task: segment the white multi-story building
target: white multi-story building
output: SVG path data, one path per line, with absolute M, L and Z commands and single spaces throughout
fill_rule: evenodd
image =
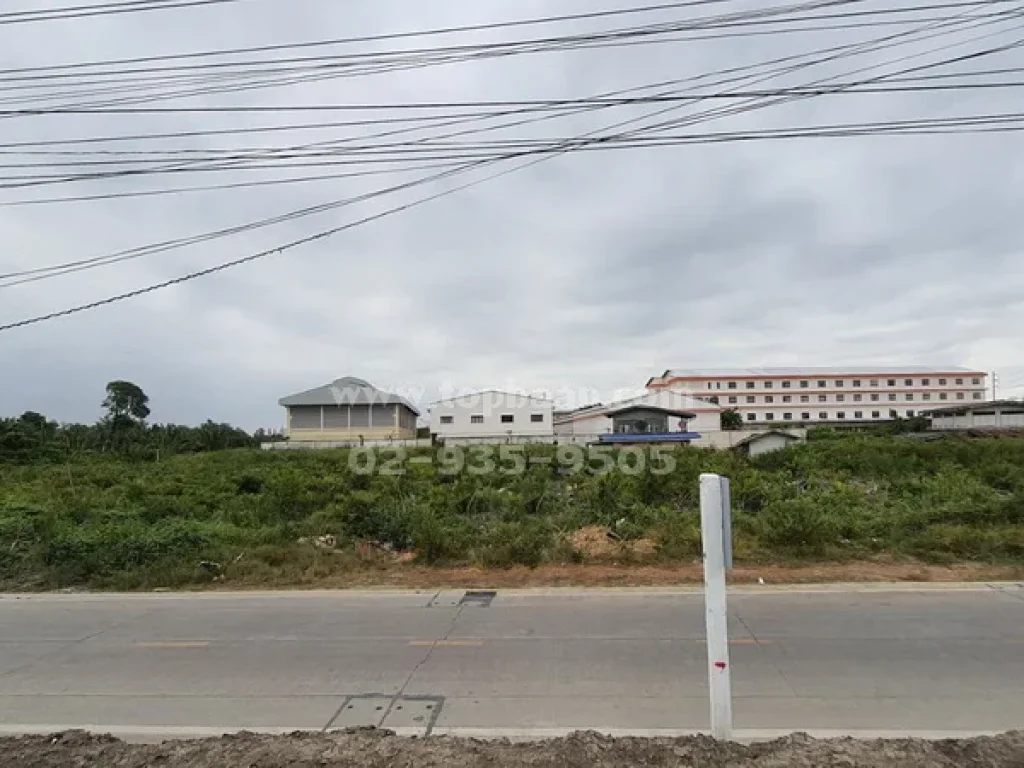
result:
M 790 423 L 817 424 L 869 423 L 916 416 L 927 410 L 947 404 L 962 404 L 986 399 L 987 376 L 985 372 L 959 367 L 881 366 L 836 367 L 670 370 L 648 382 L 647 387 L 654 391 L 666 390 L 692 392 L 724 407 L 739 410 L 745 425 L 758 426 Z
M 433 435 L 446 442 L 553 442 L 553 401 L 517 393 L 495 391 L 491 390 L 463 395 L 433 403 L 430 409 L 430 428 Z

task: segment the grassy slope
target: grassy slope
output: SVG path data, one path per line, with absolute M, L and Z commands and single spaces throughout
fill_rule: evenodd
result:
M 324 579 L 366 582 L 392 579 L 395 558 L 359 544 L 370 540 L 417 553 L 418 564 L 464 564 L 492 568 L 582 562 L 588 558 L 570 539 L 584 525 L 610 528 L 625 543 L 604 556 L 625 563 L 689 564 L 698 556 L 697 477 L 703 471 L 721 472 L 732 477 L 737 559 L 741 564 L 918 559 L 931 563 L 978 562 L 1024 566 L 1024 439 L 919 442 L 878 437 L 847 438 L 817 442 L 749 462 L 733 454 L 686 449 L 676 452 L 676 468 L 669 474 L 560 474 L 555 466 L 532 466 L 521 474 L 440 474 L 435 463 L 410 464 L 402 477 L 354 473 L 348 452 L 267 452 L 244 450 L 175 457 L 158 463 L 138 463 L 93 456 L 53 465 L 0 465 L 0 581 L 9 586 L 41 588 L 81 584 L 125 588 L 186 585 L 212 579 L 199 562 L 218 562 L 227 583 L 306 583 Z M 337 551 L 328 553 L 297 540 L 324 534 L 335 536 Z

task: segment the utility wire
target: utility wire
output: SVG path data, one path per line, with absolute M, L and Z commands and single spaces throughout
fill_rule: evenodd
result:
M 67 267 L 73 267 L 74 269 L 69 271 L 74 271 L 80 266 L 83 268 L 90 268 L 83 265 L 92 265 L 102 261 L 104 265 L 113 262 L 107 257 L 98 257 L 96 258 L 66 265 L 59 265 L 55 267 L 40 268 L 36 270 L 32 270 L 25 273 L 18 273 L 20 274 L 43 273 L 49 272 Z M 883 43 L 891 45 L 893 41 L 890 39 L 882 38 L 881 40 L 855 45 L 854 48 L 859 48 L 861 53 L 862 51 L 880 47 Z M 710 113 L 705 113 L 705 115 L 692 116 L 688 119 L 691 123 L 701 119 L 711 118 L 717 116 Z M 821 63 L 835 57 L 834 56 L 821 58 L 816 61 L 797 65 L 797 68 L 805 67 L 811 64 Z M 915 67 L 914 70 L 935 66 L 941 66 L 946 62 L 932 62 L 934 63 L 920 67 Z M 243 225 L 244 229 L 260 226 L 265 226 L 266 223 L 257 222 L 247 225 Z M 625 134 L 621 134 L 611 137 L 613 139 L 621 139 L 627 136 L 635 134 L 636 130 Z M 561 147 L 572 147 L 572 140 L 561 140 Z M 890 73 L 871 80 L 879 80 L 884 79 L 899 73 Z M 609 137 L 600 137 L 592 141 L 595 143 L 603 141 L 607 141 Z M 294 215 L 305 215 L 305 212 L 301 211 L 286 215 L 290 218 Z M 523 155 L 522 146 L 520 145 L 515 148 L 520 151 L 516 153 L 519 157 Z M 912 58 L 925 54 L 917 54 L 915 55 L 903 57 L 896 61 Z M 876 65 L 872 67 L 863 68 L 855 71 L 863 71 L 866 69 L 873 69 L 883 65 Z M 136 250 L 140 251 L 145 249 L 133 249 L 130 258 L 135 258 L 135 254 Z M 631 122 L 635 122 L 641 118 L 636 118 L 625 123 L 619 123 L 620 126 Z M 187 239 L 184 241 L 177 241 L 179 244 L 192 242 L 192 239 Z M 648 126 L 642 130 L 649 130 L 653 128 L 658 128 L 658 126 Z M 907 33 L 900 33 L 902 34 L 889 37 L 905 37 Z M 121 260 L 120 255 L 115 255 L 114 261 Z M 466 155 L 463 151 L 458 157 L 466 158 Z M 211 233 L 216 236 L 219 236 L 224 233 L 223 232 Z M 14 277 L 18 274 L 10 274 L 5 277 Z M 928 31 L 927 27 L 919 31 L 923 32 Z M 756 104 L 752 107 L 744 107 L 744 109 L 749 108 L 756 108 Z M 52 274 L 48 274 L 43 277 L 55 276 Z M 848 50 L 846 53 L 847 55 L 852 52 Z M 843 48 L 850 48 L 850 46 L 843 46 Z M 43 279 L 41 277 L 30 279 Z M 947 48 L 952 46 L 945 46 L 942 48 Z M 674 109 L 677 107 L 671 107 L 668 109 Z M 230 232 L 238 231 L 233 229 Z M 927 53 L 934 52 L 929 50 Z M 487 157 L 482 158 L 486 161 Z M 668 110 L 660 110 L 663 112 Z M 162 246 L 167 244 L 160 244 Z
M 130 1 L 88 5 L 70 6 L 61 8 L 13 11 L 0 13 L 0 25 L 45 21 L 53 21 L 131 13 L 220 5 L 248 1 L 246 0 L 128 0 Z
M 736 0 L 690 0 L 686 2 L 676 2 L 619 9 L 481 24 L 353 37 L 204 51 L 191 53 L 103 60 L 31 67 L 0 69 L 0 75 L 15 76 L 25 74 L 51 72 L 61 73 L 83 69 L 174 61 L 183 61 L 250 54 L 300 50 L 444 35 L 578 21 L 591 19 L 640 14 L 727 3 Z M 991 7 L 999 5 L 1014 4 L 1017 0 L 955 0 L 948 2 L 860 11 L 858 15 L 870 15 L 904 13 L 972 7 Z M 822 2 L 770 7 L 766 10 L 777 13 L 781 10 L 809 10 L 849 4 L 861 4 L 865 0 L 827 0 Z M 329 55 L 302 59 L 260 59 L 237 62 L 213 62 L 216 67 L 251 65 L 273 63 L 330 60 Z M 455 51 L 476 46 L 444 46 L 431 48 L 394 50 L 389 54 L 416 55 Z M 182 67 L 117 69 L 113 74 L 125 73 L 181 71 Z M 727 15 L 693 20 L 687 23 L 701 25 L 718 20 L 725 22 Z M 518 44 L 552 41 L 560 38 L 540 38 L 535 40 L 511 41 Z M 751 12 L 740 12 L 732 17 L 742 23 L 743 15 Z M 819 19 L 838 18 L 834 15 L 815 17 Z M 19 78 L 5 77 L 6 82 L 12 82 Z M 377 54 L 389 55 L 387 50 Z
M 48 273 L 38 277 L 30 278 L 28 281 L 54 276 L 58 273 L 53 270 L 62 270 L 59 274 L 68 271 L 76 271 L 79 269 L 105 265 L 126 258 L 135 258 L 147 249 L 132 249 L 134 250 L 123 255 L 119 254 L 112 257 L 99 257 L 92 259 L 66 265 L 59 265 L 55 267 L 40 268 L 36 270 L 32 270 L 21 274 L 42 273 Z M 610 137 L 600 137 L 588 139 L 581 145 L 573 140 L 561 140 L 555 145 L 567 149 L 575 149 L 585 146 L 600 143 L 606 143 L 611 139 L 620 139 L 635 134 L 636 131 L 629 132 Z M 510 157 L 519 157 L 539 151 L 547 151 L 547 146 L 538 150 L 533 148 L 529 148 L 524 151 L 522 147 L 518 146 L 515 152 L 498 159 L 507 159 Z M 886 42 L 891 45 L 891 40 L 886 41 L 885 37 L 880 41 L 862 43 L 853 47 L 861 49 L 861 53 L 866 49 L 878 48 L 882 44 Z M 828 60 L 833 57 L 825 57 L 813 62 L 796 65 L 797 68 L 805 67 L 811 64 L 820 63 Z M 243 225 L 242 229 L 247 229 L 260 226 L 264 226 L 269 222 L 256 222 L 248 225 Z M 292 213 L 285 216 L 291 218 L 297 215 L 306 215 L 306 210 Z M 172 247 L 177 247 L 181 244 L 185 244 L 193 242 L 191 238 L 185 241 L 177 241 Z M 490 162 L 494 160 L 493 156 L 485 156 L 481 158 L 481 162 Z M 621 126 L 644 118 L 636 118 L 617 124 Z M 221 236 L 225 231 L 208 234 L 215 236 Z M 161 251 L 168 244 L 160 244 Z M 928 66 L 941 65 L 941 61 Z M 464 152 L 459 156 L 465 158 L 466 154 Z M 876 65 L 867 69 L 876 68 L 881 65 Z M 6 277 L 14 277 L 18 275 L 12 274 Z M 342 201 L 342 204 L 348 204 L 349 201 Z M 877 79 L 883 79 L 887 76 L 884 75 Z M 237 229 L 232 229 L 231 232 L 240 231 Z M 905 33 L 896 37 L 904 37 Z M 314 210 L 322 210 L 319 206 Z M 925 27 L 922 31 L 928 31 Z M 671 107 L 668 109 L 674 109 L 677 107 Z M 850 50 L 845 53 L 850 54 Z M 668 110 L 660 110 L 663 112 Z M 279 221 L 279 219 L 273 221 Z

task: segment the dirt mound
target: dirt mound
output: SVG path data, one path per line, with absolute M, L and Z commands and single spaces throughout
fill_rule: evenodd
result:
M 650 559 L 657 553 L 657 545 L 649 539 L 622 540 L 615 536 L 610 529 L 598 526 L 586 526 L 572 533 L 569 539 L 571 547 L 587 561 L 609 561 L 629 557 L 633 559 Z
M 998 736 L 961 740 L 927 741 L 914 739 L 861 741 L 852 739 L 816 740 L 801 734 L 749 746 L 716 742 L 704 736 L 673 739 L 611 738 L 592 733 L 577 733 L 568 737 L 541 742 L 516 743 L 435 737 L 420 739 L 398 737 L 389 731 L 357 729 L 328 734 L 296 733 L 284 736 L 265 736 L 243 733 L 220 738 L 166 742 L 160 745 L 129 745 L 109 736 L 96 736 L 77 731 L 52 735 L 0 739 L 0 765 L 33 768 L 63 768 L 67 766 L 102 766 L 106 768 L 139 768 L 158 765 L 164 768 L 205 768 L 239 766 L 258 768 L 333 766 L 408 768 L 467 768 L 471 766 L 598 768 L 629 766 L 717 767 L 850 766 L 869 768 L 1019 768 L 1024 765 L 1024 732 L 1018 731 Z

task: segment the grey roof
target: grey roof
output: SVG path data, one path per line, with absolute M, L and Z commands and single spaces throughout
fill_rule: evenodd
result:
M 911 374 L 916 375 L 928 374 L 937 376 L 943 374 L 963 374 L 983 376 L 985 372 L 959 366 L 928 366 L 912 365 L 900 366 L 862 364 L 864 365 L 792 367 L 776 367 L 721 369 L 667 369 L 660 378 L 679 377 L 735 378 L 777 376 L 781 377 L 800 376 L 811 377 L 821 375 L 827 376 L 842 375 L 848 376 L 889 375 Z
M 403 397 L 379 390 L 364 380 L 356 377 L 342 377 L 326 385 L 291 395 L 280 399 L 279 404 L 285 407 L 302 406 L 373 405 L 383 405 L 396 404 L 404 406 L 419 416 L 419 410 Z
M 517 392 L 510 392 L 492 389 L 468 392 L 449 398 L 438 400 L 429 404 L 433 406 L 467 399 L 478 398 L 486 394 L 494 394 L 503 396 L 523 399 L 541 403 L 554 403 L 550 398 L 531 395 L 527 393 Z
M 1003 399 L 1001 400 L 979 401 L 974 401 L 967 403 L 930 409 L 922 412 L 922 415 L 934 416 L 942 414 L 956 415 L 957 414 L 965 414 L 970 412 L 979 410 L 1004 409 L 1015 409 L 1024 411 L 1024 401 L 1016 400 Z
M 800 437 L 781 430 L 768 430 L 768 431 L 756 433 L 737 442 L 732 446 L 735 448 L 747 445 L 769 436 L 775 435 L 783 437 L 793 441 L 801 441 Z

